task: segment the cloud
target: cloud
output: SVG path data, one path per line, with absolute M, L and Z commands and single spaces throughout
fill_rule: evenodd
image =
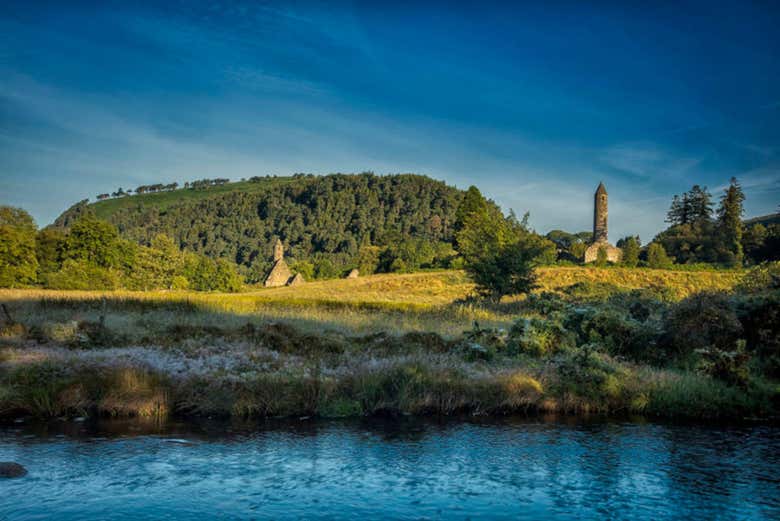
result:
M 646 179 L 664 177 L 670 179 L 677 179 L 682 178 L 702 162 L 702 158 L 690 156 L 681 156 L 673 154 L 655 143 L 645 142 L 619 144 L 606 149 L 601 157 L 602 163 L 618 172 Z

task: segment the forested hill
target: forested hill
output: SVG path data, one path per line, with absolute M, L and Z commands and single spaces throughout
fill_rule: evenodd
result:
M 766 226 L 773 224 L 780 224 L 780 212 L 771 214 L 751 218 L 744 221 L 746 225 L 762 224 Z
M 119 197 L 89 204 L 85 200 L 73 206 L 55 221 L 56 227 L 67 227 L 84 212 L 90 212 L 116 225 L 122 235 L 141 244 L 148 244 L 157 233 L 170 235 L 183 249 L 235 262 L 259 280 L 269 267 L 272 243 L 281 237 L 292 260 L 309 262 L 319 269 L 336 269 L 359 264 L 360 251 L 375 246 L 407 247 L 413 249 L 434 247 L 422 256 L 433 259 L 446 243 L 452 243 L 452 227 L 456 211 L 463 194 L 460 190 L 424 176 L 407 174 L 383 176 L 365 173 L 353 175 L 336 174 L 326 176 L 298 175 L 291 177 L 260 177 L 247 181 Z

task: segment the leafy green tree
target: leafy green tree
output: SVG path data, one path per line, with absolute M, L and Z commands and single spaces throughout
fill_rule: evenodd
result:
M 214 290 L 225 292 L 237 292 L 241 290 L 243 283 L 241 278 L 235 269 L 235 265 L 224 259 L 218 259 L 216 262 L 216 267 L 214 275 L 214 279 L 212 285 Z
M 498 208 L 490 205 L 480 210 L 471 212 L 465 219 L 462 228 L 457 235 L 459 251 L 464 261 L 464 268 L 475 283 L 477 291 L 482 297 L 497 302 L 506 294 L 527 293 L 535 287 L 536 276 L 534 270 L 539 258 L 544 252 L 545 245 L 554 245 L 530 232 L 514 219 L 504 217 Z
M 60 269 L 63 258 L 63 252 L 65 248 L 66 234 L 62 228 L 48 227 L 40 230 L 36 236 L 36 255 L 39 266 L 39 278 L 43 280 L 44 274 L 55 272 Z
M 84 260 L 66 259 L 58 271 L 45 274 L 44 285 L 52 289 L 75 290 L 113 290 L 122 287 L 122 272 L 117 269 L 98 266 Z
M 477 187 L 472 185 L 466 191 L 463 198 L 456 211 L 454 227 L 456 232 L 460 231 L 464 226 L 467 219 L 471 214 L 480 213 L 487 211 L 488 203 Z
M 672 260 L 668 256 L 663 246 L 657 242 L 653 242 L 648 246 L 647 253 L 647 263 L 650 268 L 663 269 L 669 268 L 672 264 Z
M 628 267 L 635 267 L 638 265 L 640 249 L 640 243 L 638 238 L 634 236 L 628 236 L 617 244 L 622 250 L 622 264 Z
M 149 290 L 154 289 L 174 289 L 174 277 L 183 276 L 184 266 L 184 256 L 170 237 L 163 234 L 157 234 L 149 247 L 138 247 L 130 267 L 127 271 L 127 286 L 133 289 Z M 183 281 L 177 280 L 177 286 L 182 287 Z
M 85 215 L 73 224 L 67 237 L 62 258 L 85 262 L 99 267 L 108 268 L 118 267 L 122 264 L 125 251 L 116 227 L 107 222 L 98 219 L 90 215 Z
M 721 259 L 725 262 L 734 265 L 741 265 L 744 257 L 742 239 L 744 224 L 742 219 L 744 211 L 743 206 L 745 196 L 736 178 L 732 177 L 729 185 L 724 192 L 717 212 L 719 229 L 724 251 Z
M 336 278 L 340 275 L 340 270 L 329 258 L 321 256 L 315 259 L 314 264 L 314 274 L 316 279 L 331 279 Z
M 374 273 L 378 270 L 380 261 L 381 248 L 364 242 L 360 247 L 358 257 L 358 261 L 357 263 L 360 274 L 365 275 L 369 275 Z
M 31 216 L 24 210 L 7 206 L 0 206 L 0 287 L 12 287 L 34 283 L 37 278 L 38 265 L 35 246 L 36 226 Z
M 291 270 L 295 273 L 299 273 L 303 276 L 305 280 L 313 280 L 314 276 L 315 268 L 313 263 L 309 261 L 297 261 L 290 264 Z

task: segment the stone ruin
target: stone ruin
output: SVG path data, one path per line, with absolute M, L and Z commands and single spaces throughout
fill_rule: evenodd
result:
M 359 277 L 359 270 L 357 269 L 352 269 L 348 274 L 346 277 L 348 279 L 355 279 Z
M 622 257 L 622 251 L 608 242 L 608 227 L 607 223 L 608 215 L 608 195 L 603 183 L 600 183 L 594 197 L 594 210 L 593 237 L 591 245 L 585 250 L 584 259 L 585 264 L 597 261 L 599 250 L 604 249 L 606 253 L 607 261 L 615 263 L 620 261 Z
M 278 238 L 274 246 L 273 257 L 274 263 L 272 268 L 264 282 L 264 287 L 278 287 L 288 285 L 298 285 L 306 282 L 300 273 L 293 275 L 289 267 L 284 259 L 284 248 L 281 241 Z

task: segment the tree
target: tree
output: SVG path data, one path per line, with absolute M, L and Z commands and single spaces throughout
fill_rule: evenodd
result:
M 31 216 L 24 210 L 7 206 L 0 206 L 0 287 L 12 287 L 34 283 L 37 278 L 38 265 L 35 246 L 36 226 Z
M 87 214 L 74 223 L 66 240 L 63 254 L 63 258 L 81 261 L 103 268 L 115 268 L 121 265 L 123 259 L 121 242 L 117 229 L 112 225 Z
M 692 223 L 698 223 L 710 221 L 712 218 L 712 197 L 705 187 L 701 187 L 698 185 L 694 185 L 687 195 L 688 205 L 688 220 Z
M 622 247 L 622 264 L 628 267 L 635 267 L 638 265 L 640 249 L 640 243 L 638 237 L 630 236 L 618 242 L 618 247 Z
M 55 272 L 61 267 L 66 240 L 66 234 L 61 228 L 48 227 L 40 230 L 36 236 L 36 255 L 39 266 L 39 277 L 42 281 L 44 274 Z
M 712 216 L 712 205 L 711 196 L 705 187 L 698 185 L 694 185 L 691 190 L 681 195 L 674 195 L 666 220 L 673 226 L 683 225 L 705 221 L 709 221 Z
M 381 248 L 377 246 L 373 246 L 370 241 L 367 233 L 363 239 L 359 248 L 357 264 L 361 275 L 369 275 L 375 273 L 379 266 Z
M 526 293 L 534 289 L 536 277 L 534 269 L 545 248 L 554 247 L 552 243 L 530 232 L 514 219 L 505 218 L 497 207 L 487 207 L 470 212 L 465 218 L 461 229 L 457 235 L 459 249 L 464 261 L 464 268 L 475 283 L 477 292 L 483 297 L 498 303 L 503 295 L 518 293 Z
M 472 185 L 467 190 L 456 212 L 455 217 L 454 228 L 456 232 L 460 231 L 463 227 L 466 220 L 472 214 L 487 211 L 488 205 L 487 201 L 482 195 L 478 188 Z
M 668 268 L 672 265 L 672 261 L 668 256 L 665 250 L 661 244 L 654 242 L 648 246 L 647 255 L 647 263 L 650 268 L 663 269 Z
M 729 186 L 725 189 L 717 212 L 719 233 L 723 248 L 722 260 L 728 264 L 739 265 L 743 263 L 743 254 L 742 239 L 744 224 L 742 219 L 744 211 L 743 206 L 745 196 L 736 178 L 732 177 Z

